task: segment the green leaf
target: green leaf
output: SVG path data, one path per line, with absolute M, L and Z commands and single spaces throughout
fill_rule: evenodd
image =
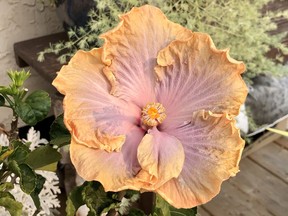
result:
M 62 137 L 68 138 L 66 137 L 71 137 L 70 133 L 65 126 L 63 118 L 63 114 L 62 114 L 55 119 L 50 128 L 50 135 L 52 139 L 58 139 Z
M 21 216 L 22 212 L 22 209 L 23 205 L 19 202 L 16 201 L 10 197 L 1 197 L 0 200 L 0 206 L 3 206 L 11 215 L 12 216 Z
M 145 216 L 145 214 L 142 210 L 134 208 L 132 208 L 129 213 L 128 216 Z
M 22 164 L 18 165 L 18 163 L 14 160 L 11 161 L 10 160 L 8 165 L 12 172 L 13 172 L 17 175 L 16 176 L 20 177 L 20 187 L 24 193 L 31 194 L 35 188 L 36 187 L 37 177 L 34 171 L 26 164 Z
M 0 151 L 0 155 L 1 155 L 10 149 L 9 148 L 8 146 L 3 146 L 4 144 L 0 142 L 0 147 L 1 145 Z
M 56 172 L 57 168 L 57 166 L 58 162 L 53 162 L 55 163 L 52 163 L 48 165 L 47 165 L 37 168 L 37 170 L 41 170 L 45 171 Z
M 128 199 L 132 199 L 131 198 L 136 196 L 134 195 L 137 195 L 139 200 L 140 196 L 140 192 L 139 191 L 131 190 L 126 190 L 125 193 L 124 197 Z M 136 199 L 135 201 L 137 201 Z
M 10 170 L 14 173 L 15 173 L 16 176 L 20 176 L 21 175 L 19 166 L 16 161 L 12 160 L 10 162 L 9 160 L 8 166 Z
M 84 188 L 87 184 L 88 183 L 84 182 L 83 185 L 76 187 L 71 191 L 68 197 L 66 204 L 66 212 L 67 216 L 74 216 L 76 212 L 79 207 L 85 204 L 85 203 L 82 197 L 82 192 Z
M 101 215 L 104 213 L 106 213 L 113 209 L 115 210 L 115 209 L 119 207 L 119 206 L 118 202 L 114 202 L 116 203 L 112 203 L 108 206 L 103 209 L 102 208 Z
M 156 195 L 156 203 L 154 211 L 154 214 L 158 216 L 171 216 L 169 206 L 170 206 L 169 203 L 166 202 L 163 198 L 158 195 Z
M 1 94 L 0 97 L 0 106 L 3 106 L 5 104 L 5 100 L 3 96 Z
M 57 145 L 58 148 L 62 147 L 66 145 L 70 144 L 71 140 L 71 136 L 70 134 L 68 135 L 64 135 L 51 140 L 50 143 L 50 144 L 55 145 Z
M 105 212 L 103 211 L 107 208 L 117 200 L 114 200 L 110 197 L 108 196 L 112 193 L 106 193 L 103 187 L 99 182 L 96 182 L 92 181 L 94 182 L 89 182 L 84 188 L 82 192 L 82 196 L 85 203 L 90 210 L 90 213 L 92 213 L 92 215 L 100 215 Z
M 14 196 L 9 192 L 5 192 L 1 191 L 0 194 L 0 198 L 2 198 L 7 197 L 15 200 Z
M 34 190 L 36 186 L 37 178 L 37 176 L 35 172 L 26 164 L 20 164 L 19 166 L 21 175 L 20 178 L 20 186 L 24 193 L 31 194 Z
M 36 174 L 36 186 L 34 190 L 30 195 L 34 203 L 36 208 L 39 209 L 40 207 L 40 202 L 39 195 L 41 191 L 43 188 L 43 186 L 46 180 L 44 177 L 38 174 Z
M 33 111 L 32 107 L 27 104 L 27 103 L 20 101 L 19 103 L 18 101 L 16 108 L 15 106 L 15 110 L 17 114 L 23 121 L 29 125 L 35 125 L 37 122 L 34 111 Z
M 3 191 L 1 192 L 5 191 L 10 190 L 14 188 L 14 184 L 10 182 L 4 182 L 6 183 L 1 183 L 0 186 L 0 191 Z
M 48 115 L 51 105 L 51 100 L 48 93 L 44 91 L 40 90 L 36 91 L 35 91 L 29 95 L 28 96 L 25 100 L 26 101 L 21 101 L 17 103 L 16 108 L 15 110 L 19 117 L 26 123 L 30 125 L 34 125 L 38 122 L 42 120 Z
M 161 197 L 162 196 L 157 195 L 156 198 L 156 204 L 155 209 L 153 215 L 158 216 L 196 216 L 197 212 L 197 207 L 196 207 L 189 209 L 178 209 L 172 206 Z
M 15 149 L 19 146 L 23 145 L 22 141 L 20 140 L 14 140 L 12 141 L 11 142 L 11 143 L 14 149 Z
M 10 156 L 9 155 L 9 160 L 14 160 L 19 164 L 24 163 L 24 162 L 26 159 L 29 153 L 31 152 L 27 146 L 22 143 L 20 145 L 19 144 Z
M 69 195 L 66 204 L 66 212 L 67 216 L 74 216 L 78 208 L 83 205 L 86 204 L 90 211 L 89 211 L 88 215 L 91 216 L 100 215 L 103 213 L 107 212 L 112 209 L 114 209 L 119 206 L 120 201 L 116 200 L 112 198 L 115 193 L 108 192 L 108 193 L 105 192 L 103 186 L 98 182 L 84 182 L 83 185 L 77 187 L 72 190 Z
M 33 151 L 29 154 L 26 160 L 26 163 L 34 169 L 38 169 L 47 165 L 57 162 L 61 159 L 61 154 L 55 149 L 48 145 L 44 146 L 39 147 Z
M 0 93 L 3 95 L 13 95 L 16 93 L 15 90 L 16 92 L 15 88 L 12 87 L 0 86 Z
M 170 212 L 171 216 L 196 216 L 197 214 L 197 207 L 196 207 L 189 209 L 177 209 L 171 206 L 170 207 Z

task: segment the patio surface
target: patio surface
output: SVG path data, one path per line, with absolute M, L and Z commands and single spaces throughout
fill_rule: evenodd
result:
M 198 208 L 198 211 L 201 216 L 288 216 L 288 139 L 283 137 L 271 143 L 251 154 L 240 162 L 240 171 L 237 176 L 223 183 L 221 192 L 218 196 L 208 203 Z

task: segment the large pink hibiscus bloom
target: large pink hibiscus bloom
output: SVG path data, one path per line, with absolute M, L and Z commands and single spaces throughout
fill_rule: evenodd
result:
M 245 69 L 244 64 L 231 58 L 226 50 L 217 50 L 208 34 L 193 32 L 168 20 L 159 9 L 148 5 L 132 9 L 129 13 L 122 15 L 120 25 L 101 36 L 105 41 L 103 47 L 86 52 L 78 51 L 68 64 L 62 68 L 53 84 L 64 96 L 64 121 L 72 136 L 70 148 L 72 161 L 79 175 L 88 181 L 93 180 L 101 182 L 107 191 L 119 191 L 125 189 L 131 189 L 145 191 L 155 191 L 176 208 L 190 208 L 208 201 L 218 193 L 222 182 L 238 172 L 238 166 L 244 144 L 235 125 L 234 117 L 239 113 L 239 109 L 247 94 L 247 89 L 240 75 Z

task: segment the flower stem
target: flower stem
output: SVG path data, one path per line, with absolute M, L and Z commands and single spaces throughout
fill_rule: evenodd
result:
M 147 215 L 153 214 L 153 211 L 156 198 L 155 193 L 151 192 L 145 192 L 140 195 L 139 204 L 139 208 Z

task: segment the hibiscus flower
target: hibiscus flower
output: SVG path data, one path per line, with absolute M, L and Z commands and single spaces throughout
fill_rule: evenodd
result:
M 71 159 L 79 175 L 87 181 L 95 180 L 101 182 L 106 191 L 117 191 L 128 189 L 156 192 L 176 208 L 190 208 L 207 202 L 217 194 L 223 181 L 236 174 L 244 144 L 236 127 L 234 117 L 238 115 L 241 104 L 246 100 L 247 88 L 240 75 L 245 69 L 244 64 L 231 58 L 226 50 L 217 50 L 208 34 L 193 32 L 168 20 L 158 8 L 145 5 L 120 16 L 120 25 L 101 36 L 105 41 L 103 47 L 86 52 L 78 51 L 67 66 L 63 66 L 53 84 L 64 96 L 64 121 L 72 136 L 70 148 Z

